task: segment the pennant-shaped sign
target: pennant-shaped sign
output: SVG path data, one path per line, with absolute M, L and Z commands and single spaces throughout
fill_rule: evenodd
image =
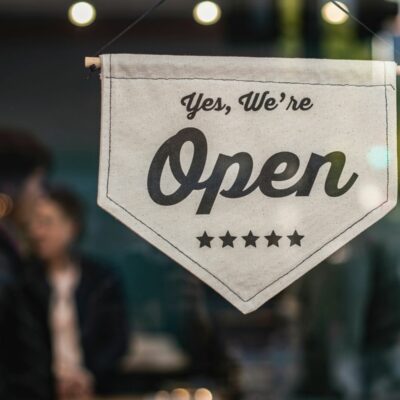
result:
M 244 313 L 253 311 L 389 212 L 397 202 L 396 115 L 396 72 L 394 63 L 380 62 L 159 56 L 140 55 L 103 55 L 102 60 L 102 119 L 99 205 L 145 239 L 212 287 Z

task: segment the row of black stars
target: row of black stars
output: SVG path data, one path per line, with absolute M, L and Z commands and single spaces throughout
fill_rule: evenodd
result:
M 237 236 L 232 236 L 228 230 L 225 235 L 218 238 L 222 240 L 222 248 L 226 247 L 230 247 L 234 248 L 234 242 L 237 238 Z M 251 230 L 248 235 L 240 237 L 245 241 L 245 247 L 257 247 L 257 241 L 260 237 L 254 235 Z M 295 246 L 302 246 L 301 242 L 305 235 L 301 235 L 295 230 L 293 234 L 286 236 L 290 242 L 290 247 Z M 200 248 L 206 247 L 211 248 L 211 243 L 216 237 L 209 236 L 205 230 L 203 235 L 197 238 L 200 243 Z M 274 230 L 270 235 L 264 237 L 268 242 L 268 247 L 274 246 L 279 247 L 279 242 L 283 237 L 276 234 Z

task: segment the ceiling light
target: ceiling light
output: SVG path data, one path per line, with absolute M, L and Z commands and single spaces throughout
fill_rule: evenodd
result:
M 323 18 L 326 22 L 331 24 L 338 25 L 345 23 L 348 20 L 349 16 L 336 5 L 331 2 L 327 2 L 322 8 L 321 13 Z M 336 3 L 342 8 L 348 12 L 350 11 L 347 5 L 341 2 L 337 1 Z
M 87 2 L 78 2 L 70 6 L 68 13 L 68 16 L 71 23 L 77 26 L 83 27 L 89 25 L 93 23 L 96 17 L 96 11 L 93 5 Z
M 212 1 L 202 1 L 195 6 L 193 12 L 193 16 L 196 22 L 203 25 L 211 25 L 217 23 L 220 19 L 222 14 L 221 9 L 219 5 Z

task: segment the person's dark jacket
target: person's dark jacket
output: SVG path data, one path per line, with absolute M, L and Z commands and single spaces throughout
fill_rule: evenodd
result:
M 46 351 L 45 340 L 41 334 L 39 327 L 29 310 L 23 283 L 23 274 L 25 266 L 14 245 L 5 232 L 0 227 L 0 399 L 9 400 L 45 400 L 52 399 L 51 368 L 49 361 L 45 356 Z
M 300 303 L 303 311 L 300 325 L 303 349 L 300 380 L 295 399 L 360 399 L 365 400 L 388 399 L 400 399 L 400 276 L 400 255 L 398 223 L 398 215 L 395 224 L 388 220 L 383 221 L 368 232 L 354 240 L 346 246 L 340 263 L 327 260 L 301 280 L 299 294 Z
M 86 258 L 81 258 L 78 263 L 81 272 L 80 281 L 75 292 L 75 297 L 81 346 L 85 367 L 94 375 L 97 387 L 101 386 L 101 381 L 110 374 L 115 373 L 118 369 L 121 358 L 127 351 L 129 339 L 129 327 L 122 287 L 114 272 Z M 47 335 L 48 351 L 52 359 L 52 343 L 49 325 L 49 310 L 51 294 L 51 288 L 47 280 L 44 266 L 36 260 L 31 262 L 27 277 L 32 305 L 46 335 Z

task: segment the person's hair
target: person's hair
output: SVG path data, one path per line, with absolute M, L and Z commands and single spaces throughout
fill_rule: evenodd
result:
M 78 195 L 71 190 L 67 188 L 63 187 L 52 187 L 47 190 L 46 194 L 46 198 L 55 203 L 61 210 L 64 215 L 74 223 L 77 227 L 77 239 L 80 239 L 84 232 L 85 224 L 85 211 L 84 206 Z
M 11 129 L 4 129 L 0 128 L 0 186 L 7 184 L 11 184 L 14 186 L 19 186 L 33 173 L 38 169 L 49 170 L 51 166 L 51 156 L 49 151 L 42 143 L 29 133 Z

